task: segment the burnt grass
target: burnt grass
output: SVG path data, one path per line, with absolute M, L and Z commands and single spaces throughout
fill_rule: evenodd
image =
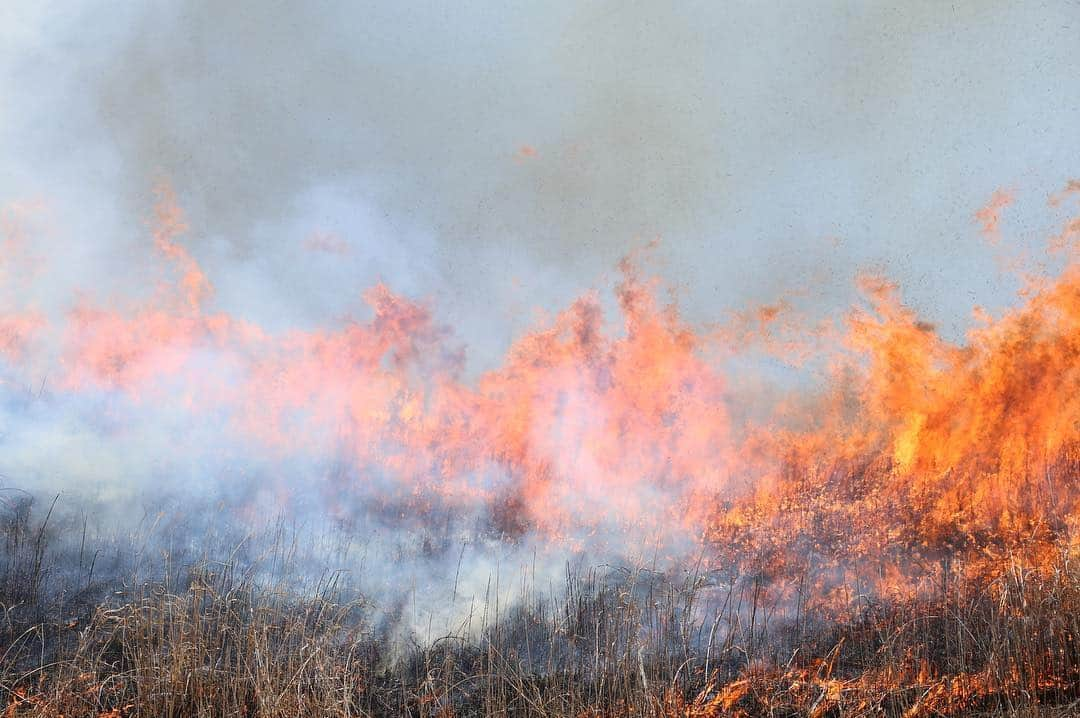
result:
M 188 519 L 169 539 L 141 546 L 136 539 L 88 537 L 84 512 L 64 510 L 63 503 L 7 489 L 0 500 L 0 709 L 4 718 L 23 716 L 432 716 L 809 716 L 1074 715 L 1080 706 L 1080 572 L 1072 543 L 1060 538 L 1043 565 L 1032 567 L 1019 558 L 996 574 L 974 576 L 944 571 L 927 590 L 908 596 L 859 595 L 835 612 L 813 596 L 812 569 L 787 581 L 748 569 L 662 572 L 630 567 L 575 568 L 568 566 L 559 586 L 526 587 L 511 606 L 488 597 L 453 631 L 420 639 L 401 628 L 408 597 L 379 607 L 343 573 L 326 571 L 297 579 L 284 570 L 295 556 L 283 532 L 256 549 L 248 538 L 213 541 Z

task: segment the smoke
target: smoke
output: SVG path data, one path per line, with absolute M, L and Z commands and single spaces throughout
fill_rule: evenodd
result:
M 700 524 L 669 522 L 673 511 L 708 493 L 734 492 L 732 431 L 753 395 L 768 394 L 774 366 L 744 359 L 739 387 L 701 357 L 715 347 L 687 338 L 747 306 L 783 298 L 811 322 L 852 302 L 856 270 L 878 266 L 905 286 L 907 301 L 947 337 L 962 337 L 972 305 L 1002 308 L 1018 285 L 985 250 L 971 214 L 1001 186 L 1018 187 L 1013 204 L 992 219 L 1009 255 L 1032 254 L 1050 225 L 1034 188 L 1062 186 L 1078 150 L 1076 7 L 1018 8 L 1005 3 L 909 4 L 902 8 L 744 3 L 457 4 L 452 8 L 394 3 L 202 3 L 134 3 L 109 9 L 8 2 L 0 14 L 0 201 L 4 205 L 2 471 L 6 484 L 93 501 L 103 531 L 143 521 L 133 507 L 159 493 L 182 507 L 217 505 L 239 527 L 290 511 L 311 527 L 347 522 L 388 586 L 404 570 L 414 583 L 454 581 L 474 596 L 499 562 L 560 573 L 561 552 L 593 547 L 602 558 L 629 553 L 626 543 L 678 558 L 696 551 Z M 190 229 L 174 239 L 214 291 L 193 304 L 181 290 L 185 263 L 163 257 L 153 241 L 153 189 L 165 180 L 174 188 Z M 673 320 L 657 290 L 620 292 L 619 258 L 660 236 L 648 262 L 678 297 L 681 319 Z M 657 539 L 642 517 L 676 529 Z M 535 382 L 521 380 L 532 362 L 544 368 Z
M 952 326 L 973 302 L 998 307 L 1011 296 L 991 260 L 971 264 L 977 243 L 967 214 L 1000 186 L 1059 187 L 1069 175 L 1077 110 L 1070 100 L 1078 67 L 1068 28 L 1075 10 L 1061 5 L 1030 12 L 1001 3 L 917 4 L 894 9 L 746 4 L 548 4 L 541 8 L 468 3 L 451 10 L 391 3 L 233 3 L 228 8 L 206 3 L 135 3 L 102 15 L 87 7 L 49 10 L 9 3 L 3 64 L 5 198 L 45 197 L 66 227 L 64 251 L 96 288 L 136 273 L 149 190 L 162 176 L 173 182 L 198 230 L 191 249 L 217 283 L 222 307 L 258 320 L 313 324 L 354 309 L 357 293 L 377 278 L 436 296 L 448 322 L 460 325 L 480 367 L 488 364 L 527 325 L 531 308 L 560 306 L 604 276 L 631 244 L 661 236 L 668 273 L 679 278 L 687 311 L 697 322 L 797 285 L 823 287 L 832 308 L 850 302 L 850 276 L 867 264 L 885 264 L 911 288 L 913 300 L 932 320 Z M 355 271 L 305 287 L 277 264 L 322 223 L 347 226 L 350 240 L 388 252 L 357 253 Z M 473 330 L 492 305 L 516 309 Z M 377 230 L 355 222 L 356 206 L 378 217 Z M 337 289 L 336 301 L 319 298 L 329 285 Z M 408 271 L 393 257 L 410 257 Z

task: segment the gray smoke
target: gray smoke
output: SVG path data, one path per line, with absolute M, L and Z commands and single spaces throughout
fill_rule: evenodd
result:
M 102 291 L 141 271 L 149 189 L 159 177 L 172 181 L 198 232 L 188 240 L 217 286 L 220 306 L 281 324 L 318 323 L 356 306 L 357 292 L 378 278 L 437 301 L 444 318 L 460 326 L 476 364 L 488 367 L 538 306 L 553 307 L 602 280 L 626 249 L 661 236 L 661 272 L 679 281 L 688 310 L 700 321 L 796 286 L 813 286 L 830 304 L 848 301 L 853 270 L 878 263 L 900 279 L 928 318 L 958 333 L 973 302 L 999 306 L 1013 289 L 980 246 L 970 216 L 1000 185 L 1029 191 L 1013 226 L 1028 229 L 1045 194 L 1075 172 L 1079 61 L 1073 48 L 1078 9 L 1070 4 L 907 3 L 901 8 L 812 3 L 403 4 L 397 3 L 130 3 L 102 12 L 89 5 L 50 9 L 19 2 L 6 4 L 0 65 L 2 200 L 41 196 L 52 204 L 60 230 L 51 249 L 70 269 L 49 283 L 57 292 L 77 269 L 83 290 Z M 298 249 L 314 231 L 336 232 L 347 251 L 335 259 Z
M 1075 42 L 1080 10 L 1076 3 L 918 2 L 899 5 L 831 2 L 620 3 L 158 2 L 47 5 L 16 0 L 0 7 L 0 204 L 40 202 L 24 258 L 5 268 L 4 301 L 60 317 L 81 295 L 116 303 L 150 294 L 159 276 L 147 223 L 156 181 L 171 182 L 193 228 L 182 240 L 216 286 L 212 306 L 276 330 L 329 325 L 363 309 L 359 294 L 380 279 L 410 297 L 426 299 L 467 348 L 471 374 L 498 363 L 511 338 L 532 322 L 536 307 L 554 311 L 590 287 L 608 288 L 618 257 L 658 236 L 663 240 L 650 268 L 676 286 L 687 314 L 699 324 L 795 289 L 814 312 L 849 303 L 855 270 L 876 265 L 901 282 L 914 306 L 952 338 L 963 334 L 971 305 L 1000 306 L 1010 300 L 1016 281 L 1002 275 L 970 217 L 1001 186 L 1017 188 L 1019 201 L 1005 214 L 1006 254 L 1034 250 L 1048 233 L 1044 197 L 1075 173 L 1080 149 L 1080 61 Z M 271 488 L 321 480 L 331 457 L 305 457 L 289 475 L 213 423 L 170 407 L 131 407 L 115 397 L 52 394 L 46 365 L 12 376 L 2 389 L 2 470 L 7 484 L 87 494 L 104 506 L 125 507 L 146 487 L 243 501 L 272 508 Z M 500 548 L 478 547 L 455 580 L 475 594 L 505 550 L 516 567 L 527 563 L 532 547 Z M 409 564 L 412 575 L 447 581 L 463 536 L 483 517 L 463 516 L 434 564 Z M 364 509 L 369 544 L 385 563 L 416 531 L 395 535 Z M 391 561 L 378 570 L 407 570 Z

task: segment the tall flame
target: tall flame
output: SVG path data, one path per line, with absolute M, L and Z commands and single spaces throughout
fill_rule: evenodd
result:
M 30 333 L 62 336 L 60 392 L 110 392 L 149 406 L 181 395 L 185 411 L 225 416 L 228 430 L 272 455 L 342 453 L 355 469 L 348 480 L 366 482 L 417 511 L 433 506 L 480 508 L 507 535 L 533 531 L 553 541 L 636 541 L 653 535 L 751 550 L 783 562 L 804 553 L 882 563 L 894 557 L 957 551 L 986 556 L 997 547 L 1059 536 L 1077 515 L 1077 448 L 1080 437 L 1080 262 L 1071 262 L 1057 278 L 1032 287 L 1022 305 L 975 328 L 962 345 L 948 342 L 901 301 L 898 286 L 878 274 L 859 278 L 866 305 L 853 308 L 814 359 L 830 367 L 832 381 L 810 394 L 786 397 L 758 418 L 733 420 L 733 396 L 716 352 L 748 335 L 747 322 L 792 331 L 787 302 L 761 308 L 725 331 L 699 332 L 657 298 L 656 281 L 643 277 L 635 261 L 623 262 L 617 294 L 623 330 L 609 329 L 596 294 L 583 295 L 548 323 L 518 338 L 499 367 L 471 382 L 463 379 L 463 357 L 431 311 L 379 284 L 363 295 L 372 317 L 333 328 L 276 333 L 224 313 L 208 312 L 212 284 L 181 241 L 188 228 L 170 190 L 159 188 L 153 242 L 176 276 L 147 302 L 123 311 L 80 300 L 59 327 L 48 327 L 35 311 L 0 314 L 0 349 L 9 363 L 31 369 L 22 349 Z M 997 234 L 999 213 L 1012 199 L 1002 192 L 976 217 L 986 234 Z M 808 341 L 765 342 L 766 350 L 807 352 Z M 1075 221 L 1056 239 L 1067 247 Z

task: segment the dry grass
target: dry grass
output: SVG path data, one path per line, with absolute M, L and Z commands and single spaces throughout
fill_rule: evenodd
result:
M 23 716 L 431 716 L 806 716 L 1073 715 L 1080 699 L 1080 574 L 1065 547 L 1039 571 L 1018 560 L 994 577 L 944 580 L 939 589 L 912 599 L 868 599 L 843 620 L 797 614 L 774 599 L 760 576 L 735 580 L 690 572 L 678 580 L 644 570 L 568 573 L 559 590 L 528 592 L 510 609 L 492 602 L 459 631 L 420 645 L 401 638 L 335 573 L 306 586 L 267 581 L 257 561 L 179 563 L 162 554 L 158 571 L 135 568 L 95 580 L 102 558 L 84 545 L 51 552 L 49 542 L 76 529 L 20 500 L 9 502 L 3 537 L 0 687 L 5 695 L 4 718 Z M 61 581 L 59 565 L 74 564 L 69 577 Z

